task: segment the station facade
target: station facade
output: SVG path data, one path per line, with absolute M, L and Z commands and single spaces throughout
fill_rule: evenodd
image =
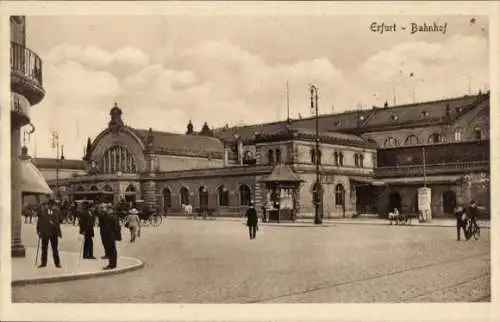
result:
M 479 205 L 489 209 L 489 92 L 475 95 L 392 107 L 387 105 L 371 109 L 319 116 L 320 154 L 315 153 L 315 119 L 311 118 L 245 126 L 210 129 L 206 123 L 198 133 L 189 122 L 185 134 L 163 132 L 150 129 L 137 129 L 127 126 L 122 109 L 116 105 L 111 109 L 109 125 L 88 143 L 83 161 L 75 161 L 76 173 L 62 179 L 59 185 L 70 199 L 98 199 L 116 203 L 120 200 L 144 200 L 147 205 L 158 207 L 168 213 L 179 213 L 183 204 L 189 204 L 196 208 L 211 208 L 219 216 L 239 216 L 246 210 L 252 200 L 259 207 L 271 204 L 283 210 L 291 208 L 291 216 L 284 213 L 285 218 L 313 217 L 314 213 L 313 197 L 316 179 L 316 158 L 320 158 L 321 189 L 323 193 L 322 214 L 324 218 L 343 217 L 373 214 L 384 215 L 396 208 L 405 213 L 418 212 L 417 190 L 424 186 L 431 189 L 431 210 L 434 217 L 451 215 L 456 204 L 474 199 Z M 40 170 L 48 171 L 48 164 Z M 48 180 L 53 187 L 54 180 Z

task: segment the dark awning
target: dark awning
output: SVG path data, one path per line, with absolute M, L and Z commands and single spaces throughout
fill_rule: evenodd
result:
M 52 190 L 48 185 L 43 175 L 29 159 L 24 160 L 22 159 L 20 160 L 21 182 L 21 191 L 26 194 L 37 194 L 48 195 L 52 194 Z
M 350 179 L 350 180 L 361 183 L 370 184 L 374 182 L 374 179 L 370 177 L 352 176 L 348 178 Z
M 262 180 L 261 181 L 261 182 L 268 183 L 296 183 L 303 182 L 303 180 L 297 177 L 293 171 L 287 165 L 283 164 L 279 164 L 277 165 L 276 165 L 271 174 L 266 178 Z

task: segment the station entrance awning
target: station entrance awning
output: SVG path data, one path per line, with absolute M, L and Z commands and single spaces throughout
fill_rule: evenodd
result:
M 52 194 L 52 190 L 47 183 L 43 175 L 35 165 L 28 159 L 24 160 L 22 159 L 20 160 L 21 184 L 21 191 L 25 194 L 35 194 L 48 195 Z

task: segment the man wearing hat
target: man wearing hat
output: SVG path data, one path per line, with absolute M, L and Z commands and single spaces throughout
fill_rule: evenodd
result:
M 80 234 L 84 235 L 83 256 L 84 259 L 96 259 L 93 254 L 93 239 L 94 235 L 95 215 L 91 211 L 89 202 L 85 201 L 82 205 L 82 210 L 79 216 L 79 222 Z
M 252 200 L 250 203 L 250 207 L 246 210 L 247 224 L 249 231 L 250 239 L 254 239 L 256 238 L 256 234 L 258 222 L 258 218 L 256 209 L 254 208 L 254 204 Z
M 111 207 L 106 207 L 104 214 L 100 219 L 102 224 L 101 232 L 106 254 L 109 262 L 107 266 L 102 269 L 112 269 L 116 268 L 117 264 L 117 256 L 116 241 L 121 241 L 121 228 L 116 217 L 115 213 Z
M 45 267 L 47 264 L 48 247 L 49 241 L 51 245 L 54 263 L 57 268 L 61 267 L 59 254 L 58 247 L 58 238 L 62 238 L 62 234 L 60 226 L 60 216 L 57 208 L 55 205 L 54 199 L 49 199 L 46 208 L 40 213 L 36 227 L 37 233 L 42 242 L 42 254 L 41 263 L 38 267 Z
M 130 242 L 132 243 L 135 242 L 136 237 L 140 237 L 140 220 L 139 215 L 138 217 L 139 212 L 136 208 L 132 208 L 129 212 L 125 219 L 125 227 L 129 229 L 130 230 L 131 238 Z
M 105 252 L 104 256 L 101 257 L 101 259 L 107 259 L 108 257 L 108 253 L 105 242 L 104 235 L 105 234 L 104 229 L 104 218 L 107 211 L 107 206 L 105 203 L 101 203 L 96 207 L 95 214 L 98 220 L 99 226 L 99 230 L 101 238 L 101 241 Z

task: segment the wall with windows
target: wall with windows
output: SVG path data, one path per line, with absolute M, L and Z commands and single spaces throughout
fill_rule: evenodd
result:
M 192 205 L 193 209 L 204 206 L 214 209 L 218 212 L 214 215 L 228 215 L 243 214 L 249 206 L 251 200 L 254 200 L 254 191 L 255 177 L 251 176 L 240 176 L 236 177 L 224 177 L 186 178 L 177 180 L 159 181 L 156 183 L 158 200 L 162 207 L 167 208 L 167 212 L 181 212 L 181 203 Z
M 326 165 L 344 167 L 373 169 L 375 150 L 364 149 L 355 147 L 320 144 L 320 155 L 321 159 L 320 164 L 326 166 Z M 295 142 L 295 148 L 297 152 L 297 163 L 308 164 L 315 164 L 316 157 L 315 152 L 315 144 L 307 142 Z
M 324 218 L 349 217 L 353 215 L 356 211 L 356 193 L 354 185 L 350 181 L 349 177 L 345 175 L 335 175 L 332 183 L 322 184 L 323 191 L 323 208 Z M 313 218 L 315 212 L 313 201 L 314 184 L 316 181 L 316 176 L 313 172 L 306 174 L 301 174 L 300 178 L 305 181 L 301 185 L 299 193 L 299 199 L 300 211 L 297 217 Z
M 258 149 L 260 154 L 260 157 L 258 161 L 259 164 L 275 164 L 281 162 L 289 162 L 293 156 L 291 152 L 293 144 L 290 140 L 286 142 L 281 142 L 260 144 L 255 147 Z

